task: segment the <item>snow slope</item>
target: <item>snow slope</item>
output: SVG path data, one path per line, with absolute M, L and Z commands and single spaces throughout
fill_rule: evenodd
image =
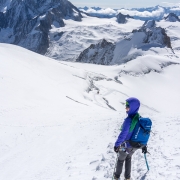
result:
M 155 71 L 151 71 L 148 73 L 142 73 L 143 66 L 153 69 L 159 62 L 152 60 L 154 65 L 150 64 L 147 60 L 140 63 L 138 59 L 119 66 L 106 66 L 68 62 L 60 62 L 34 53 L 22 48 L 12 45 L 0 44 L 0 138 L 0 179 L 5 180 L 59 180 L 72 179 L 101 180 L 110 179 L 113 171 L 116 155 L 113 151 L 113 145 L 119 133 L 120 126 L 126 116 L 124 109 L 124 101 L 129 97 L 134 96 L 140 99 L 141 103 L 140 115 L 150 117 L 153 121 L 153 132 L 149 144 L 149 150 L 152 155 L 147 155 L 150 167 L 150 172 L 146 174 L 146 166 L 141 151 L 137 151 L 134 155 L 133 159 L 132 174 L 132 180 L 138 180 L 170 179 L 176 180 L 180 178 L 180 146 L 179 144 L 180 138 L 179 134 L 180 122 L 179 102 L 180 98 L 179 92 L 180 88 L 178 81 L 180 78 L 180 66 L 175 64 L 162 68 L 159 72 Z M 172 60 L 178 62 L 178 58 L 171 56 Z M 127 68 L 127 73 L 122 73 L 123 68 Z M 151 55 L 150 60 L 155 56 Z

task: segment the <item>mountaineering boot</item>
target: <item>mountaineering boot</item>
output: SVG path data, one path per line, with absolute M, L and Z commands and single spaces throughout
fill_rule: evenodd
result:
M 114 180 L 119 180 L 119 178 L 114 172 L 113 176 Z

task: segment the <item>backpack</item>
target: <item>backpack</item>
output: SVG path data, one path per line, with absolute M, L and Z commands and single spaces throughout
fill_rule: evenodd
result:
M 147 145 L 148 139 L 149 139 L 151 130 L 152 122 L 149 118 L 146 118 L 140 117 L 134 129 L 131 137 L 129 141 L 129 143 L 132 147 L 136 148 L 140 148 L 146 145 Z

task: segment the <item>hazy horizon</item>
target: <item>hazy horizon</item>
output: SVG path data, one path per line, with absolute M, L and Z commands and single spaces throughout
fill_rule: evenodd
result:
M 175 0 L 172 2 L 163 2 L 159 0 L 154 0 L 146 2 L 141 0 L 140 1 L 134 0 L 129 0 L 125 2 L 127 3 L 119 2 L 119 4 L 117 0 L 110 0 L 112 1 L 104 0 L 103 2 L 99 0 L 91 0 L 91 2 L 86 2 L 82 0 L 68 0 L 76 6 L 79 7 L 85 7 L 85 6 L 89 7 L 93 7 L 110 8 L 114 8 L 112 9 L 121 8 L 138 8 L 151 7 L 159 5 L 162 6 L 173 6 L 180 5 L 180 1 L 176 0 Z

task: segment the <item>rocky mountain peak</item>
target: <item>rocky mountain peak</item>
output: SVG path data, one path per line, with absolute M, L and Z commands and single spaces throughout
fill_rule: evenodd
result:
M 179 17 L 175 14 L 173 13 L 171 13 L 166 17 L 165 18 L 166 21 L 174 22 L 178 21 L 179 23 L 180 21 Z
M 166 33 L 164 28 L 158 27 L 157 27 L 153 29 L 145 32 L 146 33 L 146 37 L 144 39 L 144 43 L 156 43 L 163 46 L 167 46 L 168 48 L 172 48 L 170 38 Z
M 132 33 L 140 32 L 144 32 L 145 33 L 145 37 L 143 43 L 146 43 L 151 44 L 149 43 L 157 44 L 161 46 L 165 46 L 169 48 L 172 48 L 170 38 L 166 33 L 165 29 L 160 27 L 156 27 L 156 23 L 155 20 L 148 20 L 150 21 L 146 21 L 141 28 L 137 30 L 137 29 L 132 31 Z
M 125 15 L 121 13 L 120 13 L 116 16 L 117 18 L 117 22 L 121 24 L 125 24 L 126 23 L 128 18 L 134 18 L 128 15 Z
M 142 28 L 154 28 L 156 25 L 155 20 L 150 20 L 146 21 L 143 25 Z
M 63 19 L 68 18 L 72 19 L 76 21 L 81 21 L 82 16 L 79 10 L 72 4 L 66 0 L 40 0 L 42 1 L 34 0 L 14 0 L 8 1 L 0 0 L 0 6 L 2 11 L 0 13 L 0 42 L 15 44 L 36 52 L 42 54 L 46 53 L 49 46 L 49 30 L 53 27 L 57 27 L 57 28 L 65 26 Z
M 103 39 L 99 41 L 97 45 L 98 48 L 104 48 L 109 45 L 112 45 L 112 43 L 107 41 L 106 39 Z
M 108 40 L 103 39 L 96 44 L 92 44 L 86 49 L 82 52 L 76 60 L 78 62 L 91 63 L 95 64 L 108 65 L 111 63 L 113 56 L 113 52 L 115 48 L 115 45 L 113 43 L 106 41 Z

